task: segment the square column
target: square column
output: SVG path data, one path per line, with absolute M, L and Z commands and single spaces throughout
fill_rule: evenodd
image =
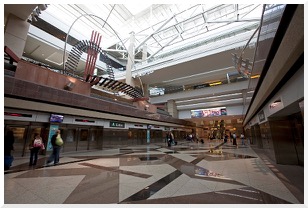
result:
M 30 25 L 31 24 L 26 21 L 21 19 L 14 15 L 10 14 L 5 25 L 4 40 L 4 45 L 11 49 L 19 58 L 21 58 L 23 53 L 26 42 L 29 29 Z

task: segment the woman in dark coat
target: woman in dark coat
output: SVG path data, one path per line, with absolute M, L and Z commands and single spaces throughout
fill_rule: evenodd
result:
M 13 160 L 13 158 L 11 154 L 11 151 L 14 150 L 14 146 L 13 145 L 15 141 L 13 131 L 11 130 L 9 130 L 5 136 L 4 141 L 4 157 L 5 161 L 4 165 L 4 169 L 7 170 L 9 169 Z

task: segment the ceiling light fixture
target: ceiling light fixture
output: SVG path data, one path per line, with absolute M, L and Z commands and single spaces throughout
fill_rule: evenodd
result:
M 212 86 L 221 85 L 223 83 L 220 81 L 218 82 L 211 83 L 208 85 Z
M 261 76 L 259 75 L 254 75 L 250 77 L 251 79 L 258 78 Z
M 210 102 L 203 103 L 199 103 L 184 105 L 178 105 L 178 108 L 185 107 L 193 106 L 204 105 L 208 105 L 212 104 L 223 103 L 233 101 L 238 101 L 242 102 L 243 100 L 243 98 L 236 98 L 238 99 L 233 99 L 225 100 Z M 246 99 L 248 99 L 247 97 Z
M 234 66 L 230 66 L 232 67 L 221 68 L 223 69 L 217 69 L 201 73 L 197 74 L 193 74 L 193 75 L 182 77 L 174 79 L 162 81 L 164 83 L 169 83 L 173 81 L 176 81 L 189 78 L 196 77 L 201 77 L 199 76 L 204 75 L 217 72 L 222 71 L 228 70 L 230 69 L 234 69 Z
M 178 101 L 176 101 L 176 103 L 180 103 L 185 102 L 194 101 L 207 99 L 220 98 L 224 97 L 235 96 L 242 95 L 242 93 L 234 93 L 232 94 L 228 94 L 215 96 L 207 97 L 193 99 Z

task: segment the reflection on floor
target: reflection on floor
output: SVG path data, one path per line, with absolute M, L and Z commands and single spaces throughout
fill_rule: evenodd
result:
M 221 145 L 218 141 L 201 144 L 182 142 L 169 148 L 164 144 L 125 147 L 121 149 L 115 149 L 61 154 L 60 165 L 45 165 L 47 156 L 39 158 L 38 165 L 34 167 L 28 167 L 28 158 L 15 158 L 14 165 L 10 170 L 5 172 L 4 179 L 4 204 L 10 204 L 281 204 L 303 203 L 303 196 L 293 195 L 296 191 L 296 185 L 290 190 L 282 178 L 283 173 L 275 172 L 260 158 L 250 146 L 234 146 L 228 143 L 221 146 L 222 152 L 210 151 L 213 146 Z

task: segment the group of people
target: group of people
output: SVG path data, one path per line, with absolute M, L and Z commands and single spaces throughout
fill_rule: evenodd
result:
M 230 142 L 232 142 L 234 146 L 235 144 L 237 147 L 237 137 L 235 133 L 231 134 L 233 135 L 230 134 L 231 138 L 230 137 Z M 242 132 L 240 136 L 241 142 L 241 144 L 244 145 L 246 144 L 245 139 L 245 137 L 243 133 Z M 227 143 L 228 139 L 228 135 L 226 134 L 225 133 L 224 139 L 224 143 Z
M 177 145 L 177 142 L 175 141 L 173 133 L 170 131 L 171 132 L 167 132 L 166 137 L 166 141 L 168 145 L 168 147 L 171 147 L 171 145 Z M 204 140 L 202 139 L 198 139 L 198 137 L 191 133 L 192 134 L 188 134 L 183 138 L 187 140 L 187 141 L 194 142 L 199 143 L 199 142 L 203 144 L 204 144 Z
M 15 140 L 13 131 L 9 130 L 5 136 L 4 143 L 4 168 L 5 170 L 9 170 L 12 163 L 14 159 L 12 155 L 12 151 L 14 151 L 14 144 Z M 37 164 L 38 156 L 39 152 L 46 149 L 45 148 L 44 141 L 38 133 L 35 133 L 33 138 L 32 139 L 29 144 L 30 156 L 29 166 L 34 166 Z M 63 144 L 63 141 L 61 137 L 61 131 L 57 130 L 55 134 L 51 137 L 52 152 L 49 157 L 47 161 L 47 165 L 53 162 L 54 164 L 55 165 L 59 163 L 60 150 Z

